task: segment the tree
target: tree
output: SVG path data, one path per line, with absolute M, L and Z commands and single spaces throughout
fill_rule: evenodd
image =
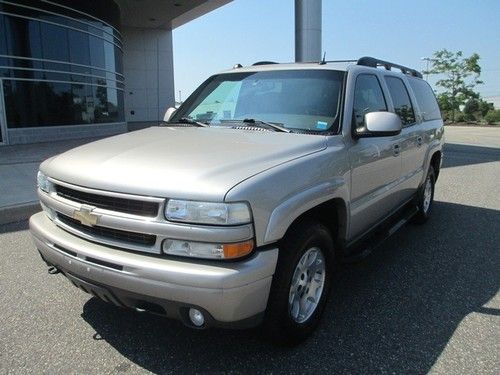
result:
M 443 77 L 436 82 L 437 86 L 441 87 L 444 91 L 438 95 L 438 101 L 443 106 L 441 109 L 450 113 L 452 122 L 455 120 L 455 112 L 470 99 L 479 99 L 479 94 L 474 91 L 475 86 L 482 83 L 479 79 L 481 68 L 479 64 L 480 57 L 476 52 L 469 57 L 463 57 L 463 51 L 453 52 L 443 49 L 434 53 L 431 62 L 431 67 L 428 71 L 424 71 L 424 74 L 437 74 Z
M 484 118 L 489 111 L 494 110 L 493 103 L 489 103 L 482 99 L 470 98 L 465 104 L 463 111 L 465 115 L 465 119 L 468 121 L 476 120 L 480 118 Z
M 463 109 L 464 116 L 466 121 L 475 121 L 479 112 L 480 108 L 480 99 L 473 98 L 469 98 L 471 99 L 467 100 Z
M 481 114 L 482 117 L 486 116 L 487 113 L 494 110 L 494 104 L 481 99 L 479 103 L 479 110 Z

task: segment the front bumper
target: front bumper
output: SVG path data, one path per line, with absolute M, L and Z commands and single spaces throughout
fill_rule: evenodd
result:
M 236 262 L 222 262 L 170 259 L 158 256 L 125 251 L 93 243 L 64 231 L 53 223 L 43 211 L 32 216 L 30 220 L 30 228 L 35 244 L 45 261 L 61 270 L 74 284 L 98 296 L 104 290 L 106 299 L 117 304 L 142 310 L 144 306 L 159 305 L 168 317 L 180 319 L 186 323 L 186 312 L 189 307 L 196 307 L 208 314 L 206 321 L 208 326 L 224 326 L 233 327 L 255 325 L 265 310 L 278 255 L 278 249 L 255 252 L 250 258 Z

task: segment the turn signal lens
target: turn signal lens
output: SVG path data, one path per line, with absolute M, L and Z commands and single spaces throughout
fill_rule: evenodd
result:
M 238 258 L 244 256 L 248 254 L 252 251 L 254 247 L 254 243 L 252 239 L 248 241 L 242 242 L 241 243 L 225 244 L 223 245 L 224 257 L 225 259 Z

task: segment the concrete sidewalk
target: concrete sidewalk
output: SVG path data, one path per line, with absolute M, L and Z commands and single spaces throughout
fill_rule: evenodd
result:
M 500 147 L 500 126 L 483 127 L 465 126 L 445 126 L 445 139 L 446 143 L 460 144 L 475 145 L 479 145 L 485 147 L 497 148 Z
M 8 223 L 26 219 L 33 213 L 39 211 L 40 209 L 36 192 L 36 176 L 40 163 L 51 156 L 58 154 L 75 147 L 99 139 L 97 138 L 86 139 L 70 140 L 42 143 L 23 145 L 6 146 L 0 147 L 0 224 Z

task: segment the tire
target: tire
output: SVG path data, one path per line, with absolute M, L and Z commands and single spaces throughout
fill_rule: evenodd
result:
M 418 224 L 423 224 L 429 219 L 432 209 L 434 194 L 435 181 L 435 177 L 434 168 L 430 166 L 427 174 L 425 182 L 419 190 L 417 198 L 417 207 L 418 211 L 413 218 L 411 222 Z
M 331 285 L 334 261 L 334 250 L 332 237 L 328 229 L 317 221 L 305 220 L 291 228 L 280 246 L 277 267 L 273 279 L 264 321 L 264 334 L 276 344 L 290 346 L 298 344 L 310 335 L 317 326 L 325 306 Z M 312 265 L 307 267 L 310 261 Z

